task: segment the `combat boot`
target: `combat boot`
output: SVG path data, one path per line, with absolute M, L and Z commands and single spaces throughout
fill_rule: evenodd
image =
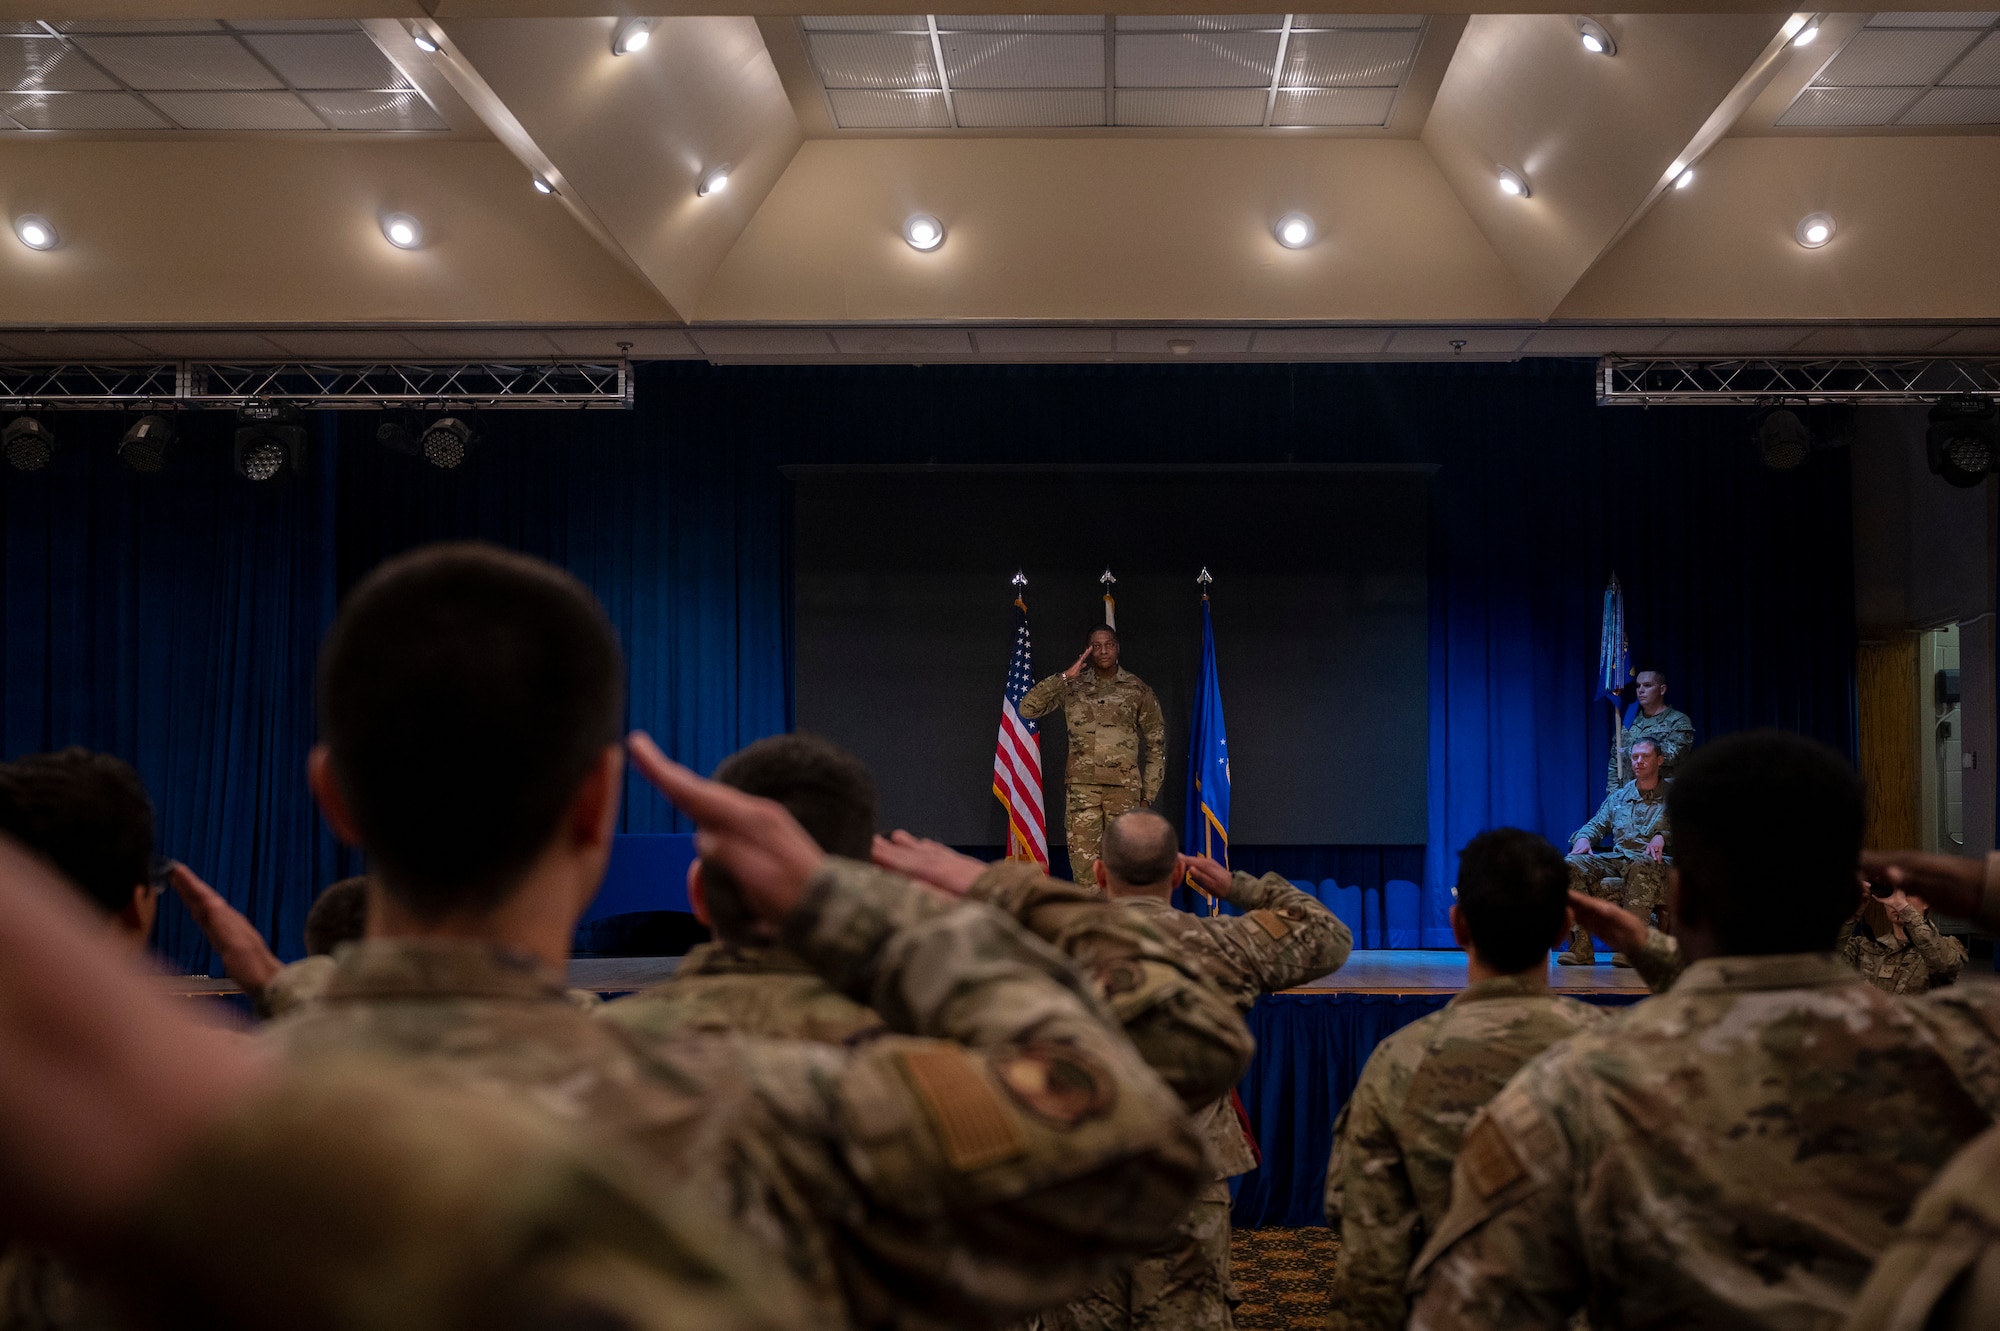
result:
M 1581 928 L 1575 928 L 1572 934 L 1571 949 L 1559 955 L 1557 959 L 1558 964 L 1568 966 L 1589 966 L 1595 964 L 1594 943 L 1588 930 Z

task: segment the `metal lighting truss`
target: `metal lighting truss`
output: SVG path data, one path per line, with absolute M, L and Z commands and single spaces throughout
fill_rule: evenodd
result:
M 1767 405 L 1779 402 L 1880 404 L 1930 403 L 1946 397 L 1973 396 L 2000 398 L 2000 360 L 1927 358 L 1747 358 L 1715 359 L 1606 357 L 1599 362 L 1599 405 Z
M 631 409 L 634 385 L 628 361 L 495 362 L 171 362 L 0 364 L 0 409 L 187 407 L 232 407 L 255 401 L 282 402 L 314 408 L 455 407 L 494 409 Z

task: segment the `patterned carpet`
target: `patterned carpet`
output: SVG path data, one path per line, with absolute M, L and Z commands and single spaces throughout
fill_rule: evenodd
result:
M 1339 1244 L 1331 1229 L 1316 1227 L 1299 1229 L 1273 1228 L 1233 1231 L 1231 1245 L 1232 1273 L 1243 1299 L 1234 1316 L 1236 1331 L 1323 1331 L 1329 1312 L 1329 1289 Z

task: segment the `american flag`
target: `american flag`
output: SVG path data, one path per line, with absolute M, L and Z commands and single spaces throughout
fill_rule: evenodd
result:
M 1042 776 L 1037 725 L 1020 717 L 1017 705 L 1033 684 L 1031 639 L 1024 599 L 1016 596 L 1014 650 L 1007 673 L 991 788 L 1008 813 L 1008 858 L 1034 860 L 1045 872 L 1048 867 L 1048 848 L 1042 792 Z

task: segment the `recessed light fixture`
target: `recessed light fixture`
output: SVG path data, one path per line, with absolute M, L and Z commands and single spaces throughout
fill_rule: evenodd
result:
M 1824 247 L 1835 235 L 1835 222 L 1830 213 L 1818 212 L 1802 218 L 1796 228 L 1795 235 L 1799 245 L 1810 249 Z
M 1808 22 L 1793 38 L 1793 45 L 1800 47 L 1811 45 L 1816 39 L 1820 31 L 1818 19 L 1814 19 Z
M 1580 15 L 1576 20 L 1576 25 L 1582 45 L 1587 52 L 1608 56 L 1616 54 L 1617 48 L 1615 41 L 1605 27 L 1595 19 Z
M 928 214 L 915 214 L 907 219 L 903 228 L 903 235 L 909 245 L 921 251 L 931 251 L 939 247 L 946 236 L 942 222 Z
M 1274 226 L 1274 234 L 1279 243 L 1287 248 L 1298 249 L 1309 245 L 1315 237 L 1315 227 L 1311 218 L 1303 213 L 1294 212 L 1281 217 Z
M 58 244 L 59 238 L 55 228 L 44 218 L 37 215 L 25 215 L 15 219 L 14 228 L 18 239 L 29 248 L 37 250 L 50 250 Z
M 705 197 L 724 192 L 728 185 L 732 167 L 726 163 L 710 169 L 700 179 L 697 190 L 698 196 Z
M 1687 188 L 1692 182 L 1695 174 L 1691 166 L 1682 170 L 1673 180 L 1673 187 L 1678 190 Z
M 612 46 L 613 54 L 621 56 L 638 52 L 648 45 L 651 39 L 652 19 L 630 19 L 615 30 Z
M 537 175 L 532 178 L 533 188 L 539 193 L 546 196 L 553 195 L 557 192 L 551 183 L 541 176 Z
M 422 227 L 414 217 L 404 213 L 393 213 L 384 217 L 381 223 L 384 236 L 392 245 L 405 250 L 416 249 L 422 242 Z
M 421 29 L 413 28 L 409 31 L 413 43 L 419 50 L 429 54 L 436 54 L 440 48 L 437 42 Z
M 1531 191 L 1527 181 L 1517 172 L 1502 166 L 1498 171 L 1499 185 L 1502 192 L 1514 197 L 1525 198 L 1530 196 Z

